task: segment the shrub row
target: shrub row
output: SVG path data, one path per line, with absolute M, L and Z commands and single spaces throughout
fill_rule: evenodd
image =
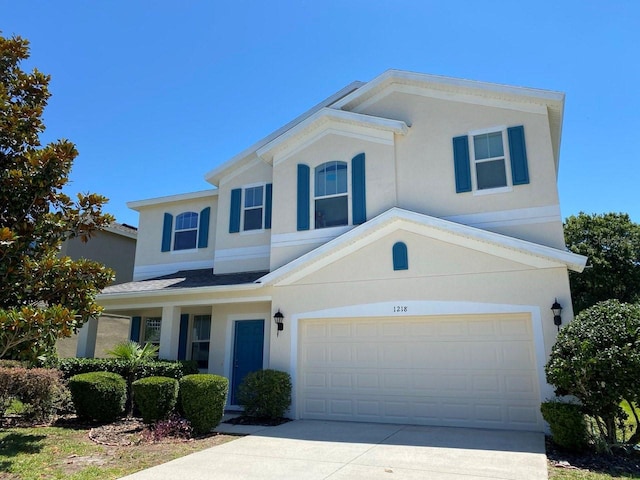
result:
M 58 366 L 64 377 L 68 379 L 77 374 L 101 371 L 116 373 L 126 378 L 130 372 L 130 364 L 127 360 L 119 359 L 81 358 L 66 358 L 60 360 Z M 160 376 L 179 379 L 186 375 L 198 373 L 197 363 L 194 361 L 179 361 L 160 360 L 144 362 L 136 368 L 136 378 L 141 378 L 155 376 Z
M 35 368 L 29 369 L 19 366 L 9 367 L 1 366 L 0 371 L 0 416 L 5 412 L 12 399 L 18 399 L 26 405 L 28 416 L 37 421 L 47 420 L 55 411 L 56 402 L 62 394 L 63 388 L 59 371 L 52 369 Z
M 179 387 L 179 383 L 176 379 L 158 376 L 143 378 L 132 383 L 134 402 L 140 412 L 145 423 L 151 423 L 160 420 L 167 419 L 176 406 L 178 398 Z
M 127 391 L 126 382 L 122 376 L 111 372 L 89 372 L 76 375 L 69 379 L 69 387 L 78 418 L 88 420 L 95 420 L 103 422 L 112 422 L 124 414 Z
M 574 451 L 581 451 L 587 447 L 589 438 L 585 416 L 580 405 L 572 403 L 565 403 L 558 401 L 548 401 L 541 404 L 541 414 L 550 427 L 554 443 L 566 449 Z
M 284 372 L 270 369 L 266 369 L 250 373 L 244 378 L 238 389 L 238 396 L 239 404 L 244 407 L 244 411 L 246 415 L 255 417 L 278 418 L 283 417 L 291 402 L 291 393 L 292 387 L 290 374 Z

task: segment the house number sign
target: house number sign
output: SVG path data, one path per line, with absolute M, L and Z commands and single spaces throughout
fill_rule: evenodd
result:
M 397 305 L 393 307 L 393 312 L 396 313 L 407 313 L 408 311 L 408 306 L 398 305 Z

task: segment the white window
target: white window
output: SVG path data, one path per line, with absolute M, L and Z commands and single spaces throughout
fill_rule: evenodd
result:
M 199 369 L 208 369 L 209 350 L 210 344 L 211 320 L 211 315 L 195 315 L 193 319 L 191 335 L 191 360 L 196 361 Z
M 143 341 L 145 343 L 150 343 L 154 345 L 159 346 L 160 341 L 161 321 L 161 317 L 150 317 L 145 319 Z
M 185 212 L 180 214 L 176 217 L 176 221 L 174 237 L 174 250 L 183 250 L 196 248 L 198 229 L 198 213 L 192 212 Z
M 244 188 L 244 210 L 243 219 L 244 217 L 243 228 L 244 231 L 257 230 L 263 229 L 264 221 L 264 203 L 265 188 L 263 184 L 259 186 Z
M 348 225 L 348 184 L 347 163 L 339 161 L 329 161 L 315 168 L 314 187 L 314 203 L 315 225 L 315 229 Z
M 473 173 L 474 190 L 480 191 L 487 190 L 502 189 L 510 187 L 510 167 L 505 154 L 507 150 L 505 143 L 506 132 L 502 130 L 497 131 L 481 132 L 472 134 L 471 150 L 471 161 Z

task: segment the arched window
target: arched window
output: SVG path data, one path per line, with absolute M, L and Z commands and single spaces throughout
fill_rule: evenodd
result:
M 394 270 L 408 270 L 408 253 L 406 244 L 403 242 L 398 242 L 393 245 L 392 251 L 393 259 L 393 266 Z
M 196 245 L 198 229 L 198 213 L 192 212 L 185 212 L 180 214 L 176 218 L 174 240 L 174 250 L 195 249 Z
M 314 192 L 315 208 L 315 229 L 322 228 L 346 225 L 348 224 L 348 202 L 347 179 L 347 163 L 339 161 L 329 161 L 315 168 L 315 188 Z

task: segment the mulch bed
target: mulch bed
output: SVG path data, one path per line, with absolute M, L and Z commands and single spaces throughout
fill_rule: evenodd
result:
M 277 418 L 275 419 L 262 417 L 238 416 L 225 421 L 224 423 L 236 425 L 247 425 L 270 426 L 276 426 L 292 421 L 288 418 Z
M 625 450 L 620 449 L 612 455 L 599 454 L 593 451 L 587 451 L 580 453 L 570 452 L 562 449 L 556 445 L 547 436 L 546 441 L 546 454 L 548 459 L 552 465 L 560 468 L 575 469 L 575 468 L 610 474 L 619 476 L 625 474 L 640 475 L 640 452 L 631 449 Z

